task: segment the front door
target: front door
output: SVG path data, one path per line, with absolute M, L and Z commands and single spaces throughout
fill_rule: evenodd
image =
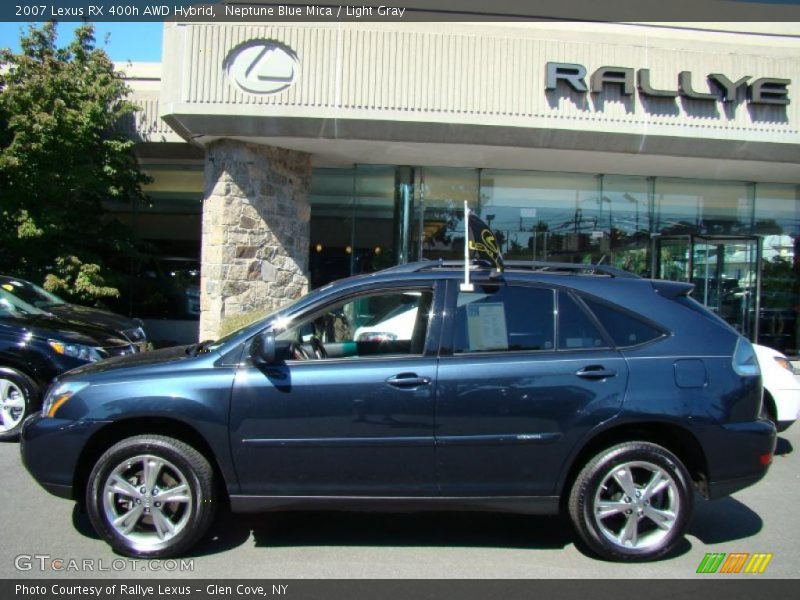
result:
M 484 282 L 476 283 L 474 292 L 461 291 L 456 283 L 450 287 L 446 313 L 450 315 L 444 336 L 452 336 L 451 350 L 443 350 L 440 360 L 436 424 L 437 457 L 442 495 L 449 496 L 525 495 L 550 496 L 569 452 L 589 429 L 620 411 L 627 382 L 627 364 L 582 304 L 571 292 L 542 286 Z
M 311 309 L 288 323 L 274 325 L 278 347 L 285 359 L 277 364 L 259 365 L 248 360 L 238 369 L 232 393 L 231 418 L 231 441 L 243 494 L 307 496 L 365 495 L 376 496 L 434 495 L 436 491 L 433 427 L 437 361 L 431 329 L 438 326 L 434 308 L 435 289 L 431 284 L 382 290 L 352 296 Z
M 756 319 L 760 273 L 759 238 L 754 236 L 716 236 L 682 235 L 678 236 L 657 236 L 654 240 L 654 275 L 661 279 L 690 282 L 695 285 L 692 296 L 724 319 L 751 340 L 757 340 L 758 324 Z

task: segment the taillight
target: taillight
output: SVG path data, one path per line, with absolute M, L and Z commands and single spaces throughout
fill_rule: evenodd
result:
M 756 376 L 760 375 L 760 371 L 756 355 L 751 343 L 747 339 L 740 337 L 737 342 L 736 348 L 733 356 L 732 365 L 735 372 L 741 376 Z

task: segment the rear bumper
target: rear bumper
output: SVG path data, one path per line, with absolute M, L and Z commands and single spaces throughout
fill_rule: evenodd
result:
M 710 499 L 724 497 L 751 485 L 763 478 L 768 471 L 775 448 L 777 436 L 774 425 L 765 419 L 751 422 L 727 424 L 706 431 L 706 455 L 708 463 L 708 487 Z
M 20 451 L 23 464 L 36 481 L 50 493 L 63 498 L 74 498 L 75 491 L 73 487 L 81 453 L 91 434 L 105 423 L 93 421 L 76 421 L 48 418 L 42 418 L 39 413 L 29 416 L 23 426 L 20 438 Z

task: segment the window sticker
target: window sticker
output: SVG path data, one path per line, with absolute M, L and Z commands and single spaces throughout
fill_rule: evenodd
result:
M 467 306 L 467 312 L 469 347 L 471 351 L 508 350 L 508 334 L 503 302 L 496 303 L 473 303 Z

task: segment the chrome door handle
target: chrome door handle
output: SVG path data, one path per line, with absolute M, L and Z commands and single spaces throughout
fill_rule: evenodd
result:
M 386 383 L 394 387 L 403 388 L 412 388 L 430 384 L 431 379 L 427 377 L 420 377 L 413 373 L 403 373 L 387 378 Z
M 595 366 L 594 365 L 586 367 L 574 373 L 579 377 L 586 379 L 604 379 L 616 376 L 617 372 L 613 370 L 605 368 L 599 365 Z

